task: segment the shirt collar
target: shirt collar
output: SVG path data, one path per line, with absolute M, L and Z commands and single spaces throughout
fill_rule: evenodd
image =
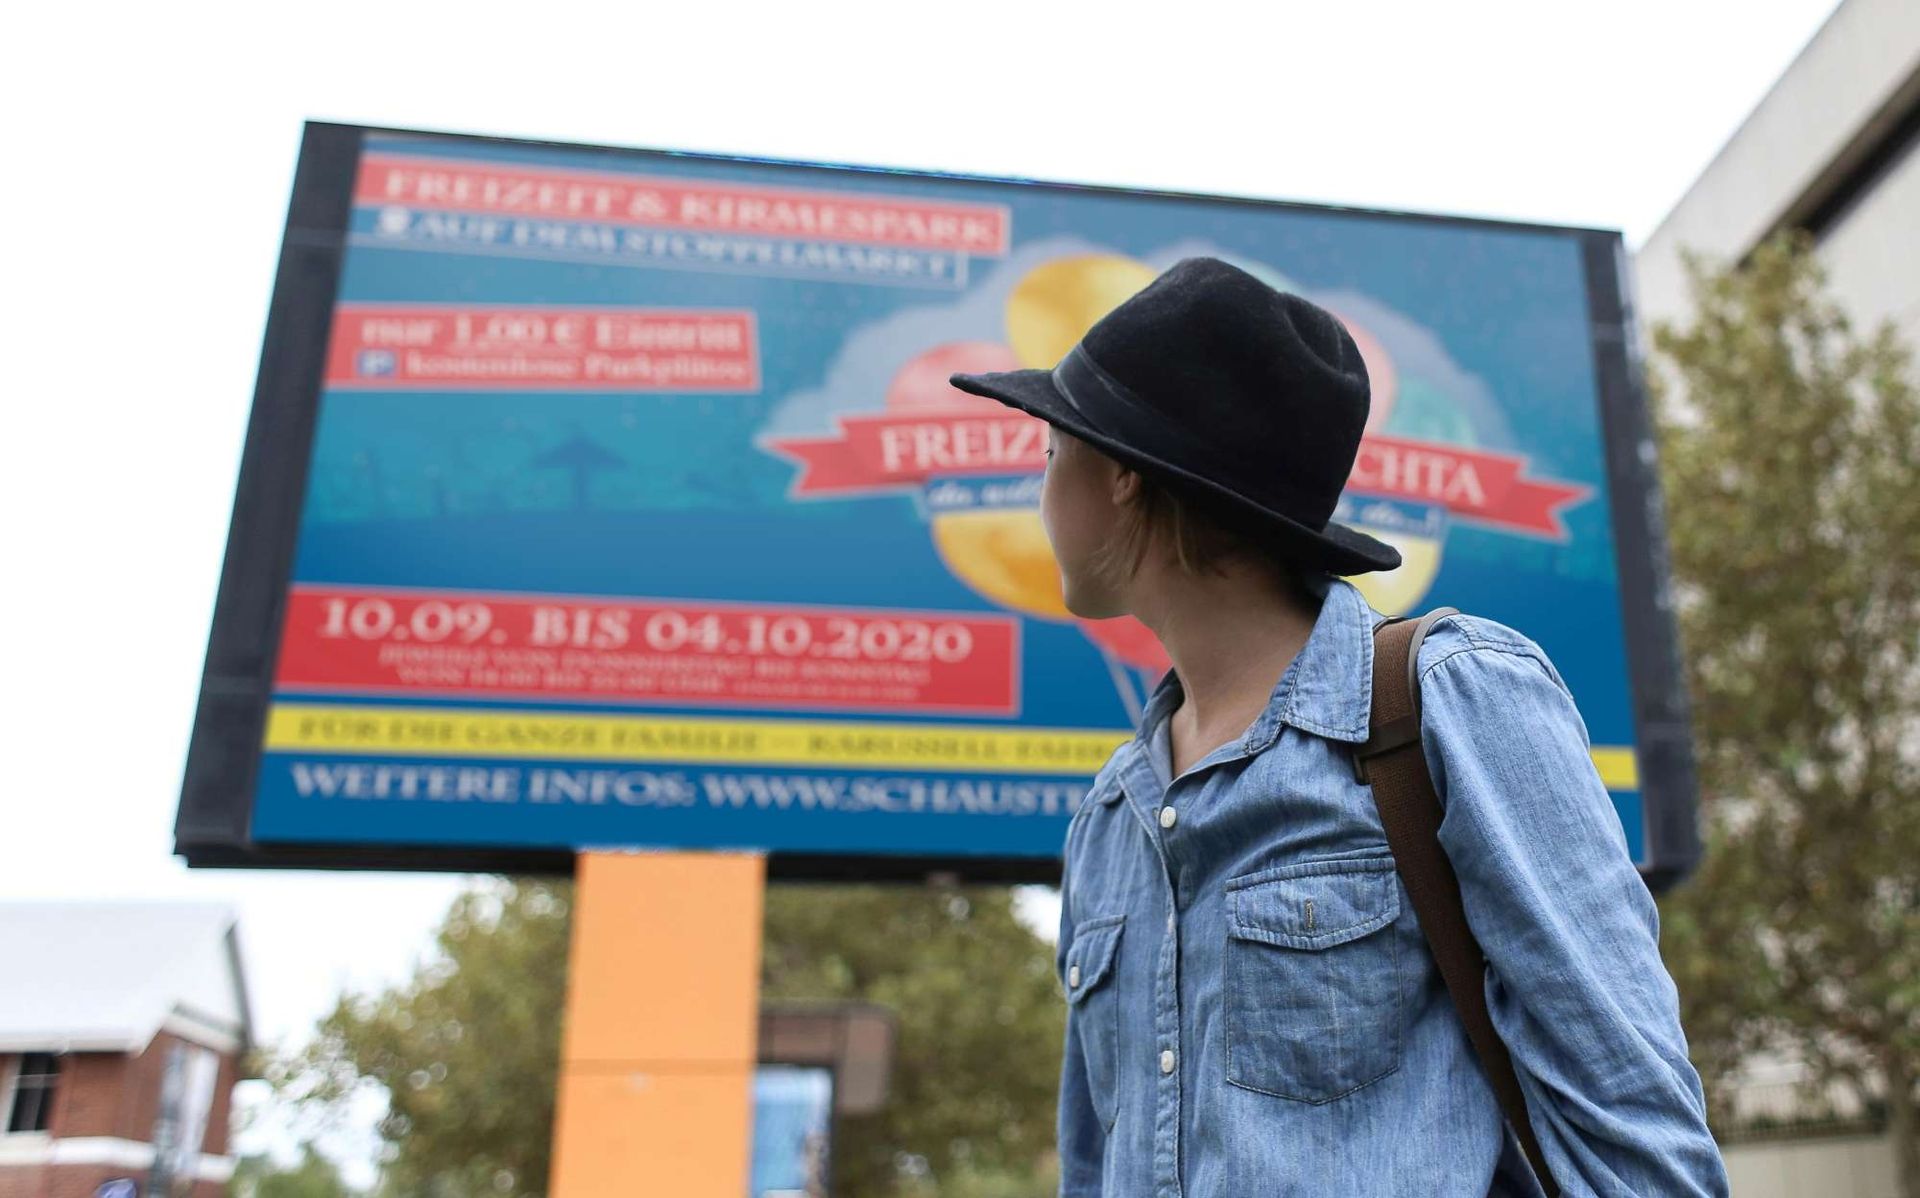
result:
M 1369 731 L 1374 650 L 1373 629 L 1380 617 L 1354 585 L 1331 575 L 1314 586 L 1322 595 L 1322 603 L 1309 639 L 1280 677 L 1264 710 L 1239 742 L 1231 742 L 1239 754 L 1256 754 L 1271 746 L 1286 725 L 1326 738 L 1347 743 L 1364 743 Z M 1184 697 L 1177 674 L 1170 670 L 1155 688 L 1144 711 L 1135 743 L 1141 753 L 1149 751 L 1151 737 Z

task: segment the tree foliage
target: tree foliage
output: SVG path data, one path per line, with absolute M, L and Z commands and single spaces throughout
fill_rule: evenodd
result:
M 436 935 L 435 952 L 409 982 L 379 994 L 344 996 L 302 1055 L 279 1069 L 281 1083 L 298 1097 L 323 1104 L 344 1102 L 360 1086 L 375 1084 L 388 1095 L 388 1112 L 378 1129 L 389 1150 L 382 1177 L 382 1192 L 413 1198 L 538 1198 L 547 1186 L 567 951 L 567 887 L 535 881 L 492 883 L 463 894 L 454 903 Z
M 1741 267 L 1716 270 L 1691 262 L 1696 314 L 1688 326 L 1655 331 L 1661 376 L 1659 420 L 1679 619 L 1690 687 L 1708 850 L 1700 872 L 1665 902 L 1666 944 L 1698 1063 L 1724 1118 L 1727 1082 L 1740 1061 L 1757 1048 L 1785 1050 L 1810 1065 L 1817 1085 L 1844 1084 L 1886 1110 L 1904 1165 L 1906 1195 L 1920 1196 L 1913 1088 L 1920 1066 L 1920 415 L 1909 357 L 1888 328 L 1863 337 L 1824 293 L 1824 277 L 1804 238 L 1780 238 L 1761 247 Z
M 899 1021 L 889 1103 L 877 1114 L 838 1120 L 833 1148 L 834 1198 L 1043 1198 L 1051 1193 L 1050 1155 L 1063 1014 L 1052 971 L 1050 947 L 1014 917 L 1012 891 L 987 888 L 773 886 L 767 892 L 762 994 L 770 1000 L 862 1000 L 890 1006 Z M 376 1084 L 390 1095 L 390 1110 L 380 1129 L 388 1154 L 380 1191 L 397 1196 L 536 1198 L 545 1192 L 565 983 L 570 886 L 530 880 L 490 882 L 458 899 L 438 933 L 435 953 L 410 982 L 382 993 L 344 997 L 303 1052 L 275 1068 L 283 1094 L 311 1104 L 339 1106 L 359 1087 Z
M 237 1163 L 230 1187 L 235 1198 L 356 1198 L 355 1191 L 346 1185 L 335 1166 L 308 1147 L 299 1162 L 291 1168 L 280 1167 L 267 1157 L 246 1157 Z
M 890 1103 L 874 1117 L 843 1119 L 836 1129 L 833 1167 L 835 1198 L 888 1195 L 923 1178 L 943 1193 L 1009 1193 L 972 1174 L 1009 1172 L 1027 1178 L 1054 1144 L 1054 1105 L 1065 1016 L 1053 972 L 1051 947 L 1015 918 L 1011 891 L 994 888 L 939 890 L 862 887 L 794 887 L 770 892 L 766 924 L 764 985 L 767 998 L 859 999 L 891 1007 L 899 1018 Z M 1032 1185 L 1016 1179 L 1000 1186 Z M 1035 1185 L 1026 1194 L 1050 1193 Z

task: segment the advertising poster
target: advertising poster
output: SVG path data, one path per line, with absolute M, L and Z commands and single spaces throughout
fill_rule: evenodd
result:
M 1543 643 L 1575 692 L 1635 855 L 1648 858 L 1623 586 L 1614 520 L 1601 374 L 1625 369 L 1624 348 L 1595 342 L 1595 288 L 1618 300 L 1618 282 L 1596 275 L 1588 231 L 750 161 L 356 130 L 338 205 L 336 274 L 314 342 L 311 417 L 263 691 L 246 835 L 250 844 L 573 849 L 620 846 L 739 848 L 818 856 L 1050 863 L 1075 805 L 1169 663 L 1154 637 L 1133 620 L 1083 622 L 1066 611 L 1037 511 L 1045 426 L 947 386 L 949 373 L 1052 366 L 1095 320 L 1183 256 L 1216 255 L 1336 311 L 1362 346 L 1374 384 L 1369 432 L 1337 517 L 1397 546 L 1405 565 L 1355 581 L 1381 612 L 1412 614 L 1443 603 L 1514 625 Z
M 749 1198 L 827 1198 L 832 1124 L 833 1078 L 829 1068 L 761 1064 L 755 1072 L 753 1084 L 753 1124 Z

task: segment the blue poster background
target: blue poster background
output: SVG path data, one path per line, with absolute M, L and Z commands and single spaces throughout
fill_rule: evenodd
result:
M 1416 607 L 1446 604 L 1513 625 L 1543 644 L 1574 692 L 1596 747 L 1632 748 L 1634 734 L 1585 279 L 1577 236 L 1556 230 L 686 157 L 637 158 L 453 139 L 371 139 L 367 146 L 411 155 L 1006 207 L 1012 235 L 1008 253 L 960 261 L 960 279 L 901 283 L 813 269 L 780 273 L 597 254 L 529 252 L 482 239 L 427 241 L 375 206 L 356 207 L 338 297 L 341 303 L 489 304 L 744 309 L 756 314 L 761 383 L 753 394 L 327 389 L 321 401 L 293 574 L 296 583 L 1003 613 L 942 562 L 922 492 L 793 499 L 796 463 L 765 448 L 768 438 L 831 435 L 836 415 L 879 410 L 887 378 L 934 343 L 1003 338 L 1007 296 L 1027 271 L 1073 255 L 1124 256 L 1157 270 L 1193 253 L 1217 254 L 1264 271 L 1366 325 L 1394 356 L 1399 396 L 1380 434 L 1526 457 L 1526 474 L 1588 489 L 1562 510 L 1565 540 L 1526 535 L 1400 504 L 1398 518 L 1434 534 L 1439 566 Z M 819 798 L 863 771 L 781 769 L 744 803 L 716 802 L 700 781 L 716 766 L 669 769 L 702 796 L 680 804 L 541 805 L 327 799 L 300 792 L 293 766 L 330 758 L 270 750 L 262 761 L 252 833 L 261 841 L 593 847 L 628 844 L 1029 857 L 1057 856 L 1067 813 L 841 810 Z M 1130 712 L 1097 645 L 1070 623 L 1024 618 L 1019 713 L 1003 720 L 881 713 L 862 720 L 1124 731 Z M 643 713 L 674 706 L 381 695 L 380 704 Z M 1082 787 L 1087 778 L 980 776 L 941 771 L 939 783 Z M 555 450 L 583 440 L 610 456 L 581 481 Z M 1638 791 L 1613 790 L 1635 856 L 1644 850 Z M 275 699 L 344 704 L 355 697 L 282 690 Z M 794 710 L 738 708 L 728 714 L 787 719 Z

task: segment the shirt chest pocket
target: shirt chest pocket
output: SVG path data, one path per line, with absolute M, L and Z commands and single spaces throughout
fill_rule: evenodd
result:
M 1090 1100 L 1103 1127 L 1111 1128 L 1117 1106 L 1117 1077 L 1119 1046 L 1119 1013 L 1114 976 L 1125 915 L 1090 918 L 1075 925 L 1065 961 L 1065 980 L 1070 1019 L 1075 1025 L 1085 1062 Z
M 1241 876 L 1227 883 L 1226 908 L 1228 923 L 1224 963 L 1227 1081 L 1239 1087 L 1316 1105 L 1337 1099 L 1395 1071 L 1401 1061 L 1403 1025 L 1397 941 L 1391 927 L 1402 909 L 1392 857 L 1311 862 Z

